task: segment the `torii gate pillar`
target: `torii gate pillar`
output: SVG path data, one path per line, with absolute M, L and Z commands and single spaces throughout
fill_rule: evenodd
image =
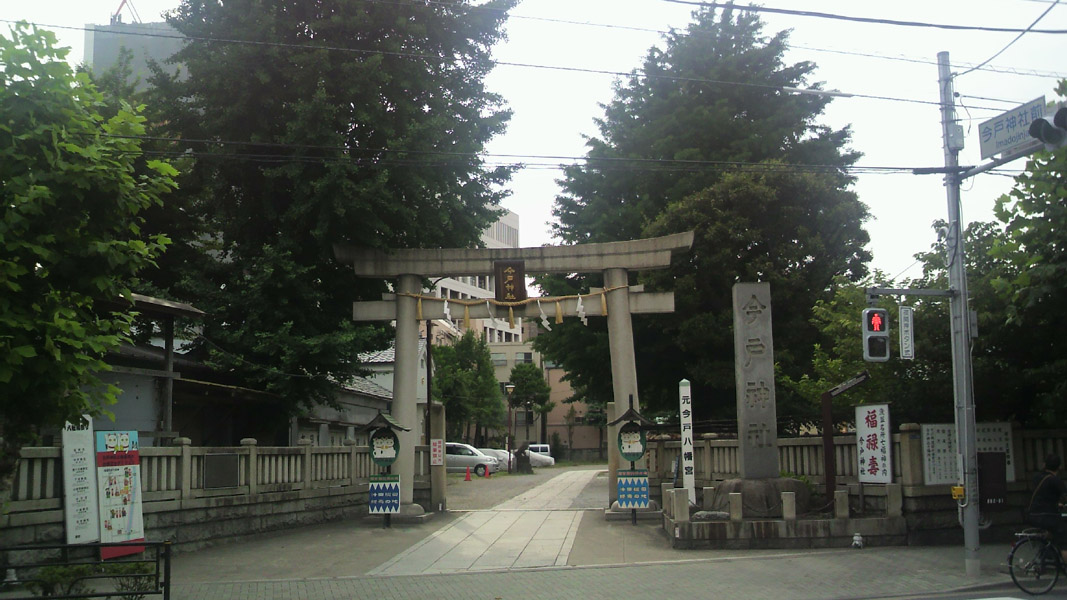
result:
M 404 274 L 398 277 L 398 284 L 395 353 L 392 413 L 395 419 L 411 431 L 396 431 L 401 449 L 394 464 L 402 482 L 400 499 L 403 512 L 408 505 L 418 513 L 422 507 L 414 504 L 413 493 L 415 447 L 419 440 L 417 408 L 418 352 L 419 333 L 417 315 L 417 295 L 421 290 L 421 278 L 415 275 Z
M 612 378 L 613 396 L 616 407 L 626 407 L 630 396 L 634 398 L 634 409 L 640 411 L 630 305 L 627 269 L 613 268 L 603 271 L 605 289 L 618 288 L 607 293 L 606 298 L 608 309 L 607 323 L 608 327 Z M 608 444 L 609 451 L 618 451 L 613 441 L 609 439 Z

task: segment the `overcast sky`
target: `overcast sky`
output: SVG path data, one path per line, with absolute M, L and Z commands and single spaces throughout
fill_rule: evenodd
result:
M 490 143 L 489 154 L 514 155 L 527 163 L 557 163 L 570 161 L 527 158 L 532 156 L 579 157 L 585 152 L 583 135 L 597 135 L 593 120 L 603 114 L 599 104 L 611 101 L 614 76 L 589 71 L 627 72 L 639 67 L 649 47 L 662 44 L 662 31 L 686 28 L 693 7 L 660 0 L 524 0 L 514 11 L 507 25 L 508 40 L 494 52 L 501 63 L 488 79 L 489 89 L 503 95 L 514 114 L 507 134 Z M 957 74 L 993 56 L 1016 37 L 1015 33 L 963 31 L 859 23 L 810 17 L 764 14 L 765 34 L 791 28 L 789 62 L 812 61 L 819 65 L 810 83 L 822 82 L 825 90 L 933 102 L 938 102 L 936 54 L 948 50 Z M 1067 34 L 1027 33 L 984 69 L 960 75 L 955 81 L 966 132 L 966 147 L 960 157 L 961 164 L 980 164 L 978 126 L 983 121 L 1040 96 L 1052 100 L 1057 79 L 1067 76 Z M 875 267 L 896 278 L 919 275 L 912 255 L 929 249 L 936 237 L 929 224 L 946 216 L 945 192 L 940 175 L 860 174 L 855 189 L 873 214 L 868 224 Z M 852 147 L 865 155 L 858 164 L 871 167 L 938 167 L 944 164 L 938 106 L 893 100 L 836 97 L 821 120 L 834 128 L 852 125 Z M 900 0 L 890 3 L 862 3 L 833 0 L 768 0 L 763 6 L 886 19 L 1023 29 L 1053 6 L 1035 29 L 1067 30 L 1067 1 L 1055 6 L 1051 0 Z M 515 174 L 505 206 L 521 216 L 521 246 L 554 244 L 548 225 L 561 171 L 538 166 Z M 0 18 L 79 28 L 89 23 L 106 24 L 121 0 L 39 0 L 32 2 L 2 1 Z M 988 173 L 969 180 L 963 187 L 963 211 L 965 220 L 991 220 L 994 200 L 1012 187 L 1010 177 Z M 177 0 L 132 0 L 143 22 L 158 21 L 160 13 L 177 5 Z M 84 33 L 76 29 L 57 30 L 61 43 L 72 46 L 72 61 L 81 60 Z M 1022 159 L 1002 167 L 1009 171 L 1023 169 Z M 125 9 L 124 22 L 134 21 Z

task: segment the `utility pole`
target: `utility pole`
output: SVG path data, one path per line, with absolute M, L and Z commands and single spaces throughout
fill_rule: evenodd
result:
M 954 106 L 954 89 L 948 52 L 939 52 L 938 65 L 948 211 L 947 259 L 949 272 L 951 337 L 953 364 L 956 433 L 959 452 L 959 472 L 964 494 L 959 504 L 960 520 L 964 533 L 965 567 L 967 576 L 976 577 L 980 574 L 979 543 L 979 505 L 977 471 L 976 426 L 973 393 L 973 381 L 970 349 L 971 339 L 970 332 L 967 283 L 964 256 L 964 227 L 961 221 L 960 192 L 961 174 L 957 156 L 963 145 L 962 128 L 957 124 Z

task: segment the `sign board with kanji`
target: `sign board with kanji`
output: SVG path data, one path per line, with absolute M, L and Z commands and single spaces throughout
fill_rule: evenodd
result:
M 908 360 L 913 360 L 915 357 L 913 319 L 914 308 L 907 306 L 900 306 L 898 310 L 900 353 L 901 359 Z
M 999 115 L 982 123 L 979 127 L 980 151 L 982 159 L 989 158 L 999 153 L 1007 153 L 1015 150 L 1019 150 L 1031 145 L 1041 145 L 1029 135 L 1029 126 L 1033 120 L 1045 116 L 1045 100 L 1042 96 Z
M 368 495 L 368 514 L 398 514 L 400 509 L 400 476 L 392 474 L 370 475 Z
M 683 379 L 679 385 L 680 421 L 681 434 L 680 465 L 682 476 L 683 486 L 688 492 L 690 503 L 695 504 L 696 500 L 695 489 L 695 471 L 693 417 L 693 407 L 690 381 Z
M 855 406 L 856 431 L 858 466 L 858 479 L 860 483 L 876 483 L 887 484 L 892 483 L 892 437 L 889 420 L 889 408 L 887 404 L 872 404 Z
M 644 509 L 649 507 L 649 494 L 648 471 L 643 469 L 636 470 L 618 470 L 617 494 L 619 509 Z
M 444 439 L 431 439 L 430 446 L 430 466 L 440 466 L 444 465 Z
M 921 429 L 925 485 L 937 485 L 954 484 L 959 481 L 959 456 L 956 439 L 955 424 L 922 424 Z M 1005 457 L 1005 471 L 1006 481 L 1013 482 L 1016 478 L 1011 427 L 1011 423 L 976 423 L 976 450 L 980 453 L 1003 453 Z
M 515 302 L 527 300 L 527 291 L 525 285 L 525 261 L 495 261 L 493 265 L 496 282 L 496 300 L 504 302 Z
M 99 541 L 100 536 L 98 498 L 96 488 L 97 483 L 93 423 L 91 415 L 83 415 L 81 420 L 66 423 L 62 431 L 62 445 L 64 488 L 64 517 L 67 545 Z

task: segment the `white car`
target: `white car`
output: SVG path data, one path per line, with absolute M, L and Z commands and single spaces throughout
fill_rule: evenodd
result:
M 487 473 L 496 473 L 499 469 L 499 463 L 498 459 L 484 454 L 468 444 L 446 442 L 446 472 L 465 472 L 469 467 L 478 477 L 483 477 Z
M 507 465 L 511 455 L 506 450 L 486 448 L 478 448 L 479 451 L 488 456 L 496 458 L 501 465 L 501 468 L 508 468 Z
M 530 459 L 531 467 L 539 467 L 554 466 L 555 462 L 554 458 L 548 455 L 539 453 L 538 452 L 528 451 L 527 454 Z

